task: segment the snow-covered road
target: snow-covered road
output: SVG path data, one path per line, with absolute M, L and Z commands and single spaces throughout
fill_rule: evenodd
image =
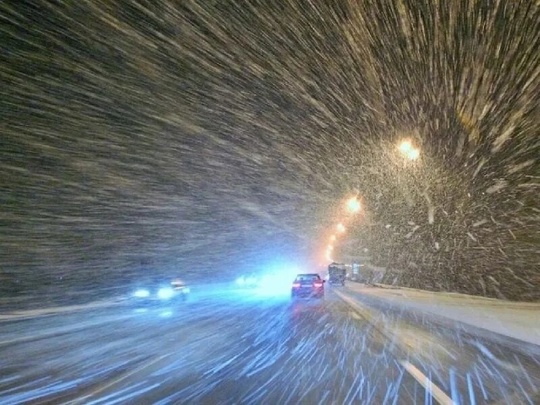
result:
M 527 346 L 517 347 L 431 320 L 414 312 L 393 308 L 394 304 L 379 297 L 377 304 L 357 287 L 328 289 L 324 301 L 291 300 L 288 295 L 276 296 L 260 295 L 254 290 L 213 289 L 176 306 L 134 308 L 128 302 L 108 307 L 92 307 L 0 324 L 0 402 L 4 404 L 38 402 L 109 403 L 243 403 L 247 404 L 388 403 L 411 404 L 435 402 L 443 404 L 472 403 L 526 403 L 540 400 L 540 352 L 526 352 Z

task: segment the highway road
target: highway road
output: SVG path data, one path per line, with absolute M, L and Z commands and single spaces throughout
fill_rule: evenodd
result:
M 151 308 L 138 308 L 126 302 L 113 306 L 0 323 L 0 404 L 32 403 L 109 404 L 422 404 L 540 403 L 540 353 L 457 329 L 418 316 L 366 301 L 345 289 L 333 291 L 329 288 L 323 301 L 298 300 L 292 303 L 288 295 L 273 297 L 250 291 L 227 289 L 217 294 L 194 294 L 188 302 Z

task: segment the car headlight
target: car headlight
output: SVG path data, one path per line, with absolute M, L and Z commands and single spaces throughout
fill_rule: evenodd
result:
M 162 288 L 158 290 L 158 298 L 163 299 L 167 299 L 171 298 L 174 294 L 174 290 L 171 288 Z
M 149 297 L 150 293 L 148 290 L 144 289 L 138 289 L 140 290 L 136 290 L 133 295 L 138 298 L 144 298 Z

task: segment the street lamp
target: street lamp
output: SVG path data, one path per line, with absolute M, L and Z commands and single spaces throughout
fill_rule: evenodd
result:
M 330 243 L 327 247 L 325 254 L 326 259 L 331 262 L 332 261 L 332 255 L 334 248 L 335 247 L 331 244 Z
M 408 159 L 410 160 L 414 160 L 418 159 L 420 155 L 420 151 L 419 149 L 414 147 L 411 142 L 410 140 L 405 140 L 400 143 L 399 148 L 400 152 Z
M 400 151 L 404 154 L 406 154 L 413 148 L 412 144 L 410 140 L 405 140 L 401 142 L 399 146 Z
M 336 235 L 331 235 L 330 240 L 332 242 L 334 242 L 336 239 Z
M 419 149 L 413 148 L 412 150 L 407 153 L 407 158 L 410 160 L 415 160 L 419 157 L 420 153 Z
M 356 213 L 361 210 L 361 205 L 357 198 L 355 197 L 351 197 L 347 202 L 347 209 L 352 213 Z
M 342 223 L 338 223 L 340 224 L 337 224 L 337 231 L 341 233 L 345 232 L 346 228 L 345 227 Z

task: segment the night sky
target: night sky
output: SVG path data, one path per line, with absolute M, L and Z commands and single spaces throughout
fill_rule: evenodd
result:
M 540 300 L 540 62 L 540 8 L 535 1 L 332 0 L 220 1 L 127 0 L 17 1 L 0 2 L 0 127 L 0 276 L 4 290 L 28 292 L 42 284 L 58 283 L 63 289 L 110 285 L 138 275 L 179 273 L 193 279 L 210 275 L 227 277 L 279 263 L 310 267 L 324 262 L 324 249 L 344 198 L 358 192 L 365 210 L 348 231 L 348 253 L 367 248 L 375 264 L 393 269 L 390 281 L 416 287 L 459 291 L 502 298 Z M 407 163 L 397 151 L 398 142 L 406 137 L 421 149 L 420 160 Z

